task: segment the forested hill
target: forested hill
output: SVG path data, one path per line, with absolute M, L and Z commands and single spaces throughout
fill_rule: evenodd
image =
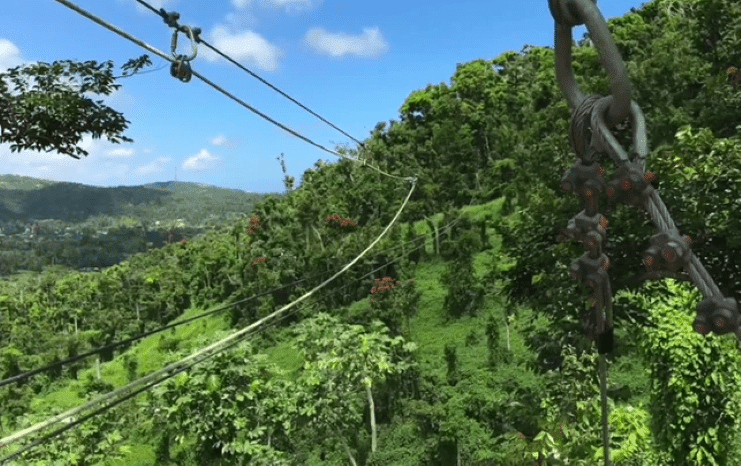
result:
M 450 83 L 431 84 L 409 93 L 396 120 L 378 123 L 365 143 L 364 159 L 397 179 L 346 159 L 305 170 L 299 188 L 258 202 L 246 218 L 224 223 L 206 234 L 134 256 L 97 274 L 49 269 L 0 281 L 0 378 L 6 378 L 94 349 L 101 364 L 89 357 L 0 388 L 0 436 L 19 431 L 147 375 L 294 303 L 285 313 L 243 335 L 248 340 L 32 448 L 19 464 L 129 465 L 364 466 L 593 466 L 602 463 L 599 363 L 593 342 L 584 337 L 583 317 L 591 291 L 569 276 L 570 264 L 585 252 L 584 245 L 556 241 L 559 234 L 583 206 L 561 188 L 561 177 L 576 159 L 568 143 L 571 114 L 555 76 L 553 47 L 526 46 L 520 51 L 452 66 Z M 736 0 L 655 0 L 608 23 L 631 80 L 632 98 L 645 114 L 649 149 L 646 168 L 659 176 L 653 183 L 677 225 L 724 295 L 741 301 L 741 112 L 741 4 Z M 731 335 L 697 334 L 691 326 L 701 293 L 689 282 L 670 279 L 642 282 L 642 257 L 655 230 L 643 212 L 602 198 L 599 210 L 610 219 L 604 251 L 610 262 L 616 347 L 606 360 L 612 460 L 616 466 L 738 466 L 741 462 L 741 352 Z M 585 94 L 609 94 L 608 80 L 595 47 L 587 37 L 572 48 L 576 78 Z M 628 120 L 613 130 L 620 144 L 630 153 L 631 127 Z M 157 328 L 160 332 L 114 349 L 99 348 Z M 411 199 L 391 227 L 412 186 L 403 177 L 419 177 Z M 193 318 L 197 320 L 161 332 L 163 325 Z M 601 161 L 610 180 L 615 168 L 607 156 Z M 356 258 L 384 232 L 383 238 L 361 259 Z M 361 156 L 355 148 L 337 148 L 348 155 Z M 325 280 L 352 262 L 352 266 L 329 282 Z M 3 445 L 0 455 L 19 447 Z
M 282 193 L 259 194 L 189 182 L 160 182 L 139 186 L 99 187 L 73 183 L 57 182 L 13 175 L 0 175 L 0 275 L 7 275 L 18 270 L 40 271 L 46 265 L 63 265 L 75 269 L 91 269 L 108 267 L 137 253 L 160 247 L 167 243 L 195 236 L 233 219 L 242 217 L 260 201 L 268 197 L 283 197 Z
M 180 219 L 195 227 L 209 218 L 219 221 L 226 220 L 226 214 L 249 211 L 259 201 L 268 196 L 283 196 L 279 193 L 260 194 L 190 182 L 159 182 L 138 186 L 98 187 L 76 183 L 58 182 L 14 175 L 0 175 L 0 222 L 29 222 L 47 219 L 79 224 L 97 217 L 105 216 L 114 218 L 131 217 L 150 223 Z

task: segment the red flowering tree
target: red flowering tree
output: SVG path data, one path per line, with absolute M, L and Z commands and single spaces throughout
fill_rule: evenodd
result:
M 420 296 L 413 278 L 403 282 L 399 280 L 394 281 L 391 277 L 387 276 L 381 279 L 374 279 L 375 283 L 371 290 L 370 306 L 373 318 L 378 318 L 388 327 L 393 334 L 403 334 L 402 323 L 406 323 L 406 333 L 410 332 L 409 318 L 416 313 Z

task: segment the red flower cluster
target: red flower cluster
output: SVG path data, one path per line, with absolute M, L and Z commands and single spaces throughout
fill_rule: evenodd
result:
M 357 221 L 350 219 L 346 219 L 342 220 L 340 216 L 335 214 L 328 216 L 325 220 L 325 226 L 330 224 L 334 226 L 347 227 L 352 227 L 357 226 Z
M 255 229 L 259 227 L 260 218 L 259 214 L 254 216 L 250 218 L 250 223 L 246 231 L 249 234 L 253 233 Z M 248 241 L 244 244 L 249 245 Z
M 377 292 L 383 291 L 387 291 L 393 289 L 395 285 L 394 285 L 392 277 L 387 276 L 382 279 L 375 279 L 376 285 L 371 288 L 371 294 L 375 294 Z M 371 299 L 371 303 L 375 303 L 375 299 Z M 398 284 L 401 282 L 397 279 L 396 284 Z
M 253 261 L 252 265 L 254 265 L 263 264 L 264 262 L 264 258 L 265 257 L 261 256 L 259 257 Z
M 260 217 L 259 215 L 254 215 L 256 216 L 251 217 L 249 226 L 246 231 L 248 232 L 246 233 L 253 233 L 254 229 L 258 227 L 259 227 Z
M 329 216 L 325 219 L 325 224 L 333 223 L 337 223 L 339 222 L 341 218 L 338 215 L 334 214 Z

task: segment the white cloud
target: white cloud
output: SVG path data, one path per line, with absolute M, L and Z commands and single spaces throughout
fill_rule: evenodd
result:
M 199 172 L 212 170 L 217 167 L 221 159 L 220 158 L 209 153 L 206 149 L 202 149 L 199 153 L 186 159 L 183 165 L 183 169 L 187 171 L 197 171 Z
M 230 33 L 225 26 L 218 25 L 213 28 L 211 35 L 212 39 L 210 42 L 214 47 L 238 62 L 246 61 L 254 64 L 261 69 L 267 71 L 274 71 L 278 66 L 278 61 L 282 54 L 281 50 L 253 31 L 246 31 L 239 33 Z M 223 60 L 219 55 L 207 48 L 200 48 L 198 56 L 212 62 Z
M 0 39 L 0 72 L 8 71 L 7 69 L 22 65 L 24 61 L 21 57 L 20 50 L 11 41 L 4 39 Z
M 241 144 L 239 137 L 231 137 L 233 136 L 228 137 L 222 134 L 221 134 L 211 139 L 211 144 L 216 146 L 220 146 L 228 148 L 233 149 L 237 147 Z
M 106 156 L 110 158 L 129 158 L 134 154 L 134 150 L 129 148 L 128 149 L 124 148 L 116 148 L 118 149 L 113 149 L 106 152 Z
M 281 7 L 290 13 L 298 12 L 308 10 L 315 6 L 315 3 L 319 3 L 312 0 L 262 0 L 261 3 L 268 7 Z M 253 5 L 253 0 L 231 0 L 231 5 L 238 9 L 245 9 Z
M 42 151 L 26 150 L 18 152 L 10 152 L 10 143 L 0 144 L 0 158 L 3 162 L 3 173 L 44 178 L 57 181 L 72 181 L 86 184 L 101 185 L 108 181 L 121 185 L 121 180 L 127 180 L 130 172 L 129 165 L 124 162 L 128 152 L 133 152 L 101 139 L 94 139 L 88 134 L 76 145 L 88 151 L 88 156 L 80 156 L 79 160 L 55 151 L 46 152 Z
M 139 167 L 135 169 L 135 172 L 140 175 L 151 175 L 149 174 L 159 173 L 163 171 L 163 167 L 155 162 L 149 162 L 151 163 Z
M 223 135 L 219 135 L 212 139 L 211 144 L 218 146 L 223 145 L 225 144 L 227 140 L 225 136 Z
M 371 57 L 379 55 L 387 50 L 388 45 L 378 28 L 364 28 L 361 35 L 354 36 L 343 33 L 330 33 L 321 28 L 317 27 L 309 30 L 305 36 L 305 40 L 311 47 L 320 52 L 328 54 L 335 57 L 352 54 L 365 57 Z
M 149 163 L 145 165 L 139 167 L 134 171 L 139 175 L 149 175 L 157 173 L 161 173 L 165 171 L 166 167 L 164 165 L 167 163 L 172 161 L 172 158 L 168 157 L 160 157 Z
M 270 6 L 277 7 L 283 7 L 289 13 L 296 13 L 308 10 L 314 7 L 314 2 L 311 0 L 267 0 Z

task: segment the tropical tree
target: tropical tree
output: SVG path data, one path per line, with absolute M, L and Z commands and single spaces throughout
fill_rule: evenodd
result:
M 78 159 L 81 154 L 87 156 L 88 152 L 78 146 L 83 133 L 91 133 L 94 140 L 105 134 L 110 142 L 119 143 L 118 137 L 127 143 L 134 140 L 121 135 L 129 123 L 122 114 L 102 104 L 102 101 L 94 102 L 83 94 L 89 92 L 106 95 L 122 86 L 113 83 L 116 78 L 112 76 L 111 69 L 113 65 L 111 61 L 99 64 L 95 61 L 78 62 L 73 60 L 62 60 L 49 64 L 44 62 L 11 68 L 6 72 L 0 74 L 0 143 L 11 142 L 10 151 L 18 151 L 26 149 L 47 151 L 54 150 Z M 126 62 L 121 68 L 131 72 L 120 77 L 131 76 L 143 67 L 152 64 L 147 55 Z M 77 89 L 68 82 L 57 82 L 61 77 L 70 80 L 77 75 L 82 81 Z M 32 78 L 35 82 L 30 90 L 27 78 Z M 11 91 L 9 83 L 14 85 L 15 96 Z
M 378 321 L 374 321 L 367 330 L 363 326 L 341 324 L 338 319 L 325 313 L 320 313 L 315 317 L 303 322 L 297 327 L 295 343 L 304 356 L 304 366 L 299 382 L 301 397 L 299 413 L 309 425 L 316 429 L 320 437 L 337 438 L 351 463 L 358 464 L 347 440 L 356 436 L 359 425 L 362 421 L 361 401 L 364 397 L 370 414 L 371 453 L 377 450 L 376 410 L 373 390 L 375 386 L 384 382 L 390 376 L 404 372 L 416 366 L 412 356 L 416 347 L 415 343 L 407 343 L 399 336 L 393 338 L 388 335 L 388 329 Z
M 182 373 L 157 390 L 157 394 L 149 408 L 155 415 L 154 423 L 166 438 L 165 445 L 169 445 L 170 441 L 181 443 L 192 438 L 196 441 L 196 459 L 201 465 L 218 458 L 235 464 L 288 465 L 293 443 L 292 436 L 295 429 L 296 391 L 292 383 L 281 376 L 281 371 L 274 366 L 265 362 L 265 355 L 254 354 L 248 344 L 242 344 L 238 348 L 223 352 L 189 372 Z M 165 448 L 161 455 L 169 459 L 169 449 Z M 193 413 L 202 413 L 196 419 Z M 247 460 L 238 464 L 239 459 Z

